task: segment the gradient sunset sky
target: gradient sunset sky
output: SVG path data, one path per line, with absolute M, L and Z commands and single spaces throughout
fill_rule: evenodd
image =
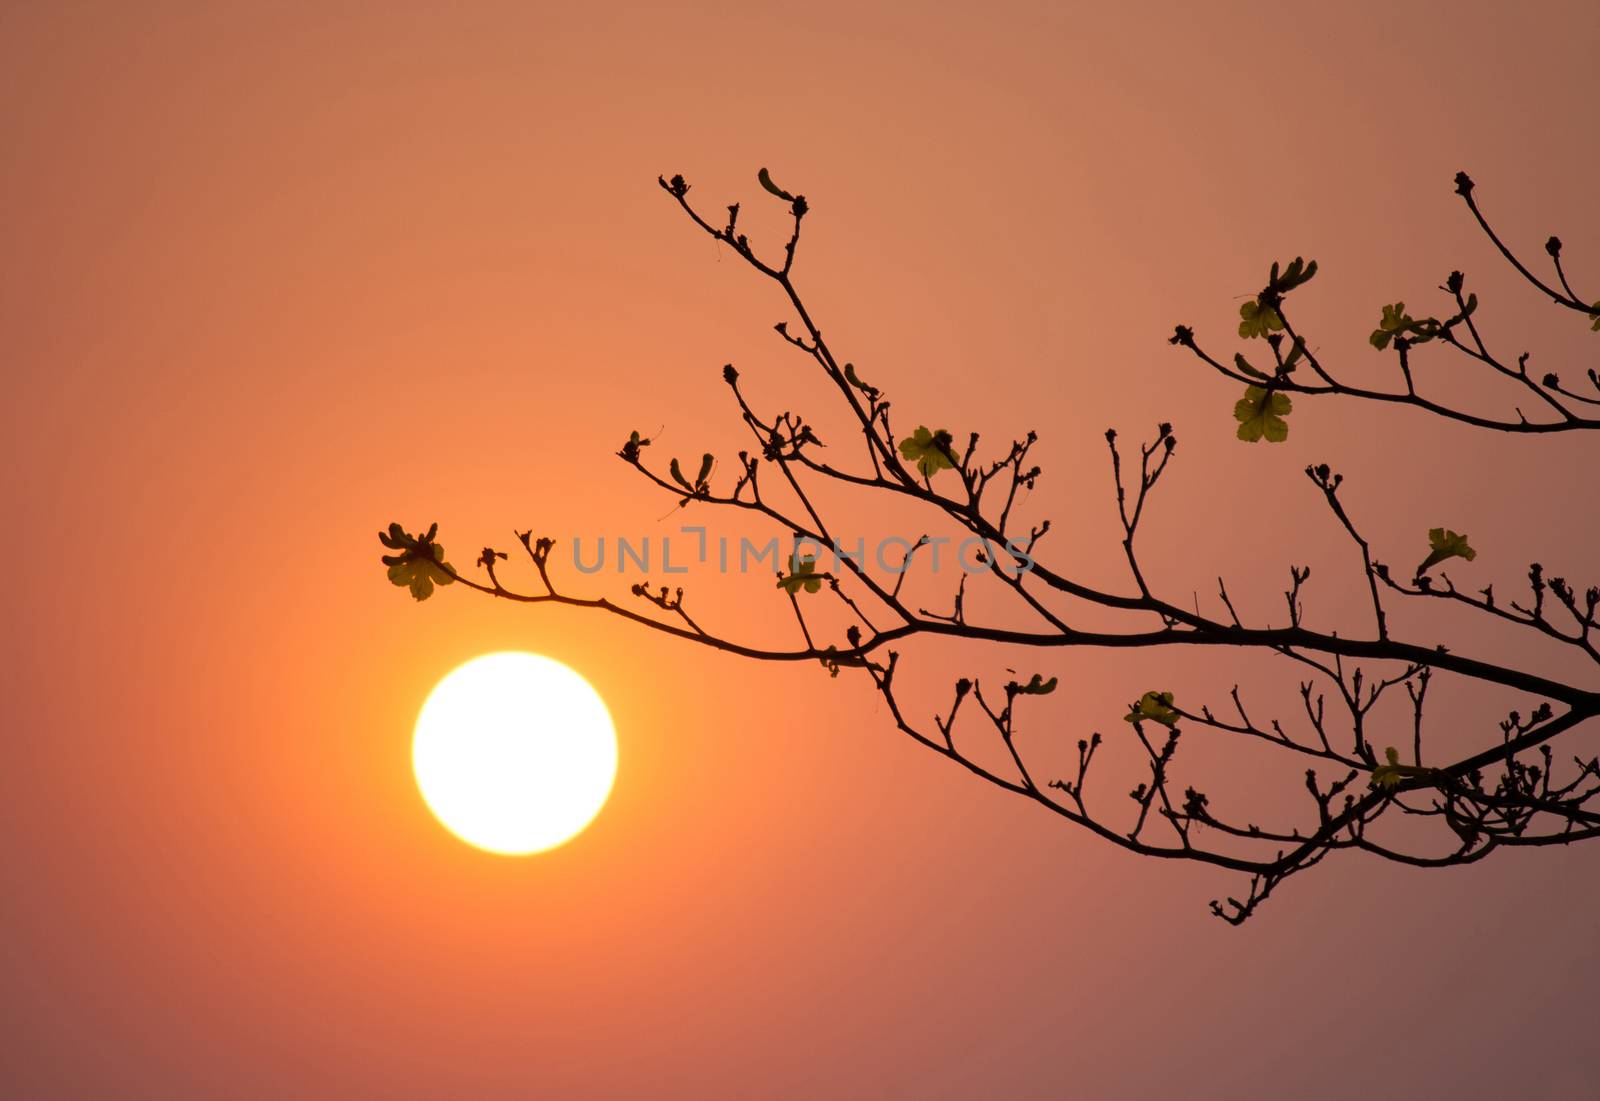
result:
M 0 302 L 10 558 L 0 781 L 0 1094 L 33 1097 L 1594 1097 L 1600 848 L 1534 850 L 1433 873 L 1340 856 L 1294 881 L 1238 930 L 1208 915 L 1205 901 L 1242 889 L 1226 872 L 1134 858 L 979 781 L 902 737 L 861 677 L 737 661 L 576 610 L 516 607 L 452 588 L 419 605 L 383 579 L 377 529 L 434 523 L 458 568 L 523 528 L 551 537 L 665 536 L 687 519 L 613 456 L 634 428 L 685 459 L 745 446 L 719 369 L 733 361 L 772 407 L 803 402 L 802 362 L 771 331 L 788 313 L 773 289 L 687 222 L 655 178 L 683 172 L 709 212 L 740 200 L 759 246 L 781 247 L 785 212 L 755 184 L 760 166 L 812 203 L 796 273 L 831 341 L 911 419 L 1004 439 L 1037 428 L 1045 477 L 1025 508 L 1058 526 L 1047 547 L 1074 576 L 1125 587 L 1103 434 L 1173 422 L 1182 444 L 1145 536 L 1150 568 L 1168 590 L 1209 600 L 1222 573 L 1252 614 L 1278 616 L 1289 562 L 1313 565 L 1312 615 L 1349 620 L 1360 580 L 1303 467 L 1333 462 L 1372 539 L 1401 561 L 1439 524 L 1473 535 L 1475 582 L 1515 584 L 1531 561 L 1600 581 L 1594 440 L 1499 438 L 1406 411 L 1307 399 L 1282 446 L 1234 439 L 1236 390 L 1166 344 L 1177 321 L 1230 350 L 1238 306 L 1274 260 L 1315 256 L 1322 270 L 1300 306 L 1324 350 L 1374 380 L 1385 363 L 1365 342 L 1383 302 L 1434 302 L 1446 272 L 1467 271 L 1492 334 L 1580 377 L 1600 339 L 1514 280 L 1452 191 L 1464 168 L 1505 237 L 1530 254 L 1559 232 L 1576 282 L 1600 286 L 1599 4 L 1139 4 L 8 4 L 0 12 Z M 587 832 L 550 853 L 513 860 L 469 849 L 429 816 L 411 775 L 411 726 L 431 686 L 469 657 L 506 648 L 542 652 L 580 671 L 610 704 L 621 747 L 616 790 Z M 1119 727 L 1126 702 L 1159 682 L 1198 702 L 1249 676 L 1291 691 L 1297 674 L 1229 655 L 994 655 L 1062 678 L 1047 715 L 1073 738 Z M 795 643 L 769 579 L 698 574 L 696 605 L 731 634 Z M 1467 624 L 1418 618 L 1407 629 L 1489 657 L 1544 660 Z M 624 597 L 631 578 L 569 572 L 574 590 Z M 1505 397 L 1439 369 L 1437 383 L 1480 405 Z M 1480 727 L 1490 705 L 1465 695 L 1439 713 Z

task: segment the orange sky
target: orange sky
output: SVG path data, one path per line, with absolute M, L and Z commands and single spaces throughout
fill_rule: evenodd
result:
M 1183 446 L 1147 532 L 1149 564 L 1170 591 L 1210 594 L 1226 572 L 1251 611 L 1276 615 L 1289 561 L 1314 564 L 1313 614 L 1347 614 L 1349 557 L 1300 470 L 1332 461 L 1376 544 L 1408 549 L 1439 523 L 1472 533 L 1480 578 L 1514 584 L 1531 560 L 1594 576 L 1593 440 L 1499 439 L 1399 411 L 1304 400 L 1281 448 L 1233 440 L 1233 391 L 1165 344 L 1179 320 L 1222 345 L 1269 262 L 1303 252 L 1323 265 L 1300 310 L 1355 373 L 1379 369 L 1364 341 L 1384 301 L 1424 301 L 1452 267 L 1468 271 L 1496 335 L 1550 363 L 1595 354 L 1593 340 L 1508 277 L 1450 188 L 1466 168 L 1500 229 L 1529 252 L 1558 231 L 1581 283 L 1600 283 L 1594 128 L 1600 7 L 1565 4 L 676 5 L 263 6 L 12 5 L 0 13 L 0 300 L 12 565 L 6 638 L 1 1081 L 12 1096 L 972 1096 L 983 1090 L 1094 1097 L 1375 1096 L 1584 1096 L 1592 1082 L 1594 852 L 1538 850 L 1436 874 L 1341 858 L 1292 882 L 1238 931 L 1206 915 L 1204 901 L 1240 886 L 1217 872 L 1136 860 L 981 783 L 901 738 L 859 678 L 741 663 L 579 612 L 514 608 L 452 589 L 419 606 L 383 580 L 376 529 L 436 521 L 458 567 L 526 526 L 551 536 L 667 534 L 683 519 L 611 455 L 632 428 L 684 457 L 741 446 L 719 367 L 735 361 L 764 400 L 795 403 L 798 363 L 769 328 L 787 315 L 772 289 L 689 225 L 654 181 L 682 171 L 708 210 L 741 199 L 770 243 L 785 227 L 753 180 L 760 165 L 814 205 L 797 272 L 831 341 L 910 416 L 1002 438 L 1037 427 L 1046 478 L 1027 507 L 1056 519 L 1055 561 L 1092 581 L 1120 576 L 1102 432 L 1173 420 Z M 583 672 L 612 705 L 622 757 L 612 802 L 580 839 L 535 859 L 509 860 L 467 849 L 428 816 L 409 773 L 411 721 L 435 680 L 467 658 L 504 647 L 543 651 Z M 1218 696 L 1247 666 L 1150 652 L 1056 655 L 1055 719 L 1071 734 L 1115 727 L 1123 704 L 1156 681 Z M 731 631 L 791 643 L 759 580 L 701 577 L 695 599 Z M 1514 656 L 1504 639 L 1471 637 L 1474 654 Z

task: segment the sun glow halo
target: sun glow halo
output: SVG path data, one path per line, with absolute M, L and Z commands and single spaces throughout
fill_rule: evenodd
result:
M 414 728 L 413 765 L 417 783 L 430 810 L 457 837 L 478 848 L 505 855 L 525 855 L 556 847 L 580 833 L 602 808 L 613 785 L 617 764 L 616 734 L 604 702 L 583 677 L 554 659 L 523 652 L 498 652 L 471 659 L 444 677 L 425 701 Z

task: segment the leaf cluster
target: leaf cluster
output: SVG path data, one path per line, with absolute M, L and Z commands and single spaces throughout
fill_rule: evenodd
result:
M 792 554 L 790 561 L 790 572 L 778 579 L 777 586 L 792 596 L 800 592 L 815 593 L 820 590 L 823 576 L 816 572 L 816 562 L 814 557 L 801 558 Z
M 953 447 L 953 435 L 946 429 L 932 431 L 925 426 L 919 426 L 912 436 L 899 442 L 899 452 L 905 460 L 915 463 L 920 473 L 925 477 L 929 477 L 944 469 L 954 469 L 959 461 L 959 455 Z
M 1171 728 L 1175 726 L 1180 716 L 1174 708 L 1175 695 L 1169 691 L 1147 691 L 1131 706 L 1130 711 L 1124 718 L 1129 723 L 1152 721 Z
M 1467 536 L 1441 527 L 1436 527 L 1429 530 L 1430 553 L 1417 567 L 1416 576 L 1420 577 L 1436 564 L 1457 557 L 1471 562 L 1477 555 L 1476 550 L 1469 545 Z
M 436 586 L 450 585 L 454 580 L 454 569 L 445 559 L 443 546 L 434 541 L 439 525 L 432 524 L 425 535 L 411 536 L 399 523 L 391 523 L 386 531 L 380 531 L 379 538 L 384 546 L 400 553 L 382 555 L 382 563 L 388 567 L 387 575 L 390 581 L 397 586 L 409 588 L 412 595 L 419 602 L 428 598 Z

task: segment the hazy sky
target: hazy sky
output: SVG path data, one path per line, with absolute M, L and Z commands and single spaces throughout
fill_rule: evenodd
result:
M 1001 439 L 1036 427 L 1046 477 L 1025 507 L 1056 520 L 1055 561 L 1092 581 L 1120 578 L 1103 431 L 1174 422 L 1182 446 L 1147 533 L 1150 569 L 1168 590 L 1209 600 L 1222 573 L 1251 614 L 1278 616 L 1289 562 L 1314 564 L 1313 613 L 1336 625 L 1353 608 L 1349 554 L 1300 470 L 1331 461 L 1374 540 L 1401 561 L 1440 523 L 1473 535 L 1475 580 L 1515 585 L 1531 559 L 1595 581 L 1594 440 L 1493 438 L 1404 411 L 1304 400 L 1278 448 L 1233 440 L 1235 390 L 1165 344 L 1177 321 L 1229 351 L 1237 307 L 1274 261 L 1305 253 L 1323 266 L 1301 309 L 1325 350 L 1375 379 L 1383 362 L 1364 342 L 1383 302 L 1431 302 L 1452 267 L 1469 273 L 1494 336 L 1575 377 L 1596 361 L 1593 336 L 1509 278 L 1451 189 L 1464 168 L 1507 237 L 1531 254 L 1560 232 L 1575 280 L 1600 285 L 1595 139 L 1600 6 L 1565 4 L 410 5 L 10 5 L 0 11 L 0 301 L 10 562 L 5 640 L 0 1080 L 11 1096 L 776 1096 L 1592 1097 L 1598 849 L 1501 854 L 1469 869 L 1423 873 L 1347 856 L 1292 881 L 1243 929 L 1210 918 L 1204 903 L 1243 886 L 1223 873 L 1135 859 L 973 778 L 903 738 L 860 678 L 741 663 L 579 612 L 517 608 L 452 589 L 419 606 L 383 579 L 376 529 L 436 521 L 458 567 L 520 528 L 555 536 L 666 535 L 685 519 L 612 456 L 633 428 L 686 458 L 742 446 L 719 367 L 732 360 L 773 408 L 804 403 L 801 361 L 770 332 L 785 304 L 679 214 L 655 177 L 682 171 L 708 211 L 742 200 L 759 241 L 780 245 L 784 219 L 754 183 L 761 165 L 813 203 L 797 272 L 831 341 L 911 417 Z M 431 685 L 462 660 L 505 647 L 546 652 L 581 671 L 612 705 L 622 759 L 613 799 L 585 835 L 551 854 L 515 861 L 468 849 L 431 819 L 410 777 L 410 726 Z M 1213 701 L 1244 676 L 1291 690 L 1298 674 L 1273 666 L 1148 652 L 1022 658 L 1063 681 L 1048 715 L 1066 740 L 1119 727 L 1122 705 L 1158 682 Z M 694 599 L 728 631 L 794 643 L 765 580 L 698 577 Z M 1505 702 L 1441 704 L 1477 738 Z M 1463 650 L 1535 662 L 1502 638 L 1471 636 Z M 1429 642 L 1462 626 L 1418 618 L 1405 626 Z M 573 586 L 626 596 L 612 573 Z

